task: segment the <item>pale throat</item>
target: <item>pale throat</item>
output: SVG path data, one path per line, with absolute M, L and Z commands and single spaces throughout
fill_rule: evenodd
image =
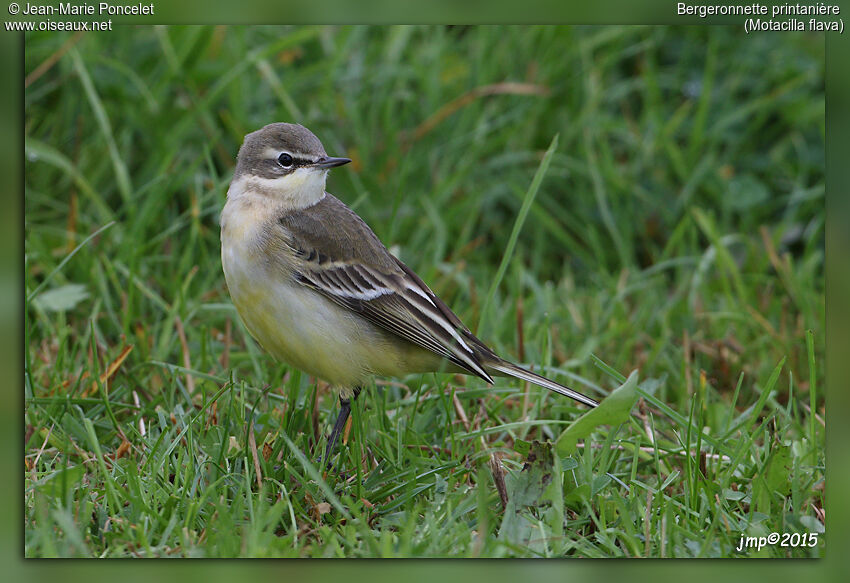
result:
M 298 168 L 290 174 L 276 178 L 264 178 L 253 175 L 244 175 L 235 182 L 228 191 L 228 198 L 238 198 L 247 194 L 258 194 L 273 199 L 276 206 L 289 210 L 298 210 L 307 208 L 314 205 L 324 198 L 327 175 L 327 170 L 304 168 Z

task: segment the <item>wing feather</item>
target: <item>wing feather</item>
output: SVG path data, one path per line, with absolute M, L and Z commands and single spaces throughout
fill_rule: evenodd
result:
M 492 383 L 492 379 L 481 362 L 481 356 L 484 351 L 489 352 L 436 297 L 421 280 L 408 277 L 409 269 L 404 269 L 399 273 L 386 273 L 361 263 L 331 261 L 324 264 L 304 261 L 296 273 L 296 280 L 311 287 L 336 303 L 360 314 L 373 323 L 411 342 L 442 356 L 462 368 Z M 447 318 L 445 311 L 453 317 Z
M 475 374 L 492 384 L 490 373 L 520 378 L 595 407 L 595 401 L 569 388 L 501 359 L 471 333 L 445 303 L 440 300 L 414 272 L 389 252 L 362 219 L 335 197 L 327 193 L 317 204 L 297 212 L 282 212 L 276 224 L 281 229 L 265 239 L 267 255 L 284 253 L 288 256 L 280 261 L 282 273 L 303 285 L 308 286 L 337 304 L 351 310 L 376 325 L 410 342 L 445 358 L 471 374 Z

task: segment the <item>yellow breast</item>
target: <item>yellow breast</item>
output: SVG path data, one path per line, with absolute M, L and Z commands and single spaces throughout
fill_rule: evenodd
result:
M 273 356 L 338 387 L 360 386 L 373 374 L 397 376 L 416 371 L 434 370 L 439 367 L 440 358 L 376 326 L 355 313 L 336 304 L 312 289 L 299 284 L 291 277 L 293 257 L 283 255 L 286 244 L 270 244 L 265 238 L 276 236 L 277 229 L 264 228 L 274 217 L 263 205 L 247 203 L 238 199 L 227 203 L 222 214 L 222 265 L 230 294 L 244 324 L 252 336 Z

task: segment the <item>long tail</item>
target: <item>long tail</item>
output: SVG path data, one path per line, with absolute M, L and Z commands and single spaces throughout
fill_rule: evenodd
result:
M 599 403 L 591 398 L 568 387 L 564 386 L 537 374 L 506 361 L 502 360 L 496 363 L 488 363 L 488 368 L 504 375 L 510 376 L 527 381 L 573 399 L 581 403 L 591 407 L 596 407 Z

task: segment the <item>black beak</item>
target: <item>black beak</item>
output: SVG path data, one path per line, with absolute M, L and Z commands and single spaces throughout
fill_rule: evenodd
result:
M 337 167 L 351 162 L 351 160 L 347 158 L 333 157 L 323 157 L 316 161 L 313 165 L 318 168 L 327 169 Z

